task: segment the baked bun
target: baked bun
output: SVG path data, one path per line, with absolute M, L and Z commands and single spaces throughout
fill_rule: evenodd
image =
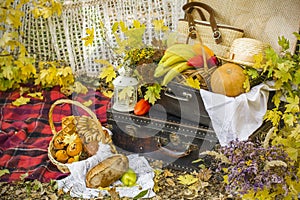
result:
M 114 182 L 121 178 L 122 175 L 128 170 L 129 166 L 129 162 L 127 157 L 121 154 L 116 154 L 104 160 L 95 166 L 91 169 L 90 169 L 86 175 L 86 186 L 90 188 L 107 187 L 113 183 Z

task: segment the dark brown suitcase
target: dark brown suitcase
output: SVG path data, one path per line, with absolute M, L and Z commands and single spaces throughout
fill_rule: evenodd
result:
M 192 170 L 199 169 L 199 163 L 194 163 L 192 162 L 199 159 L 199 153 L 208 150 L 213 150 L 218 141 L 218 140 L 213 130 L 209 127 L 188 121 L 169 115 L 164 112 L 158 111 L 160 109 L 153 109 L 154 105 L 147 116 L 137 116 L 132 113 L 119 112 L 108 108 L 107 114 L 108 122 L 107 120 L 108 127 L 112 130 L 113 136 L 112 135 L 113 142 L 119 151 L 126 154 L 137 153 L 144 156 L 150 160 L 159 160 L 163 161 L 163 166 L 178 169 L 191 171 Z
M 154 107 L 157 108 L 162 109 L 169 114 L 177 117 L 183 119 L 206 126 L 210 126 L 211 121 L 209 116 L 205 108 L 199 89 L 195 89 L 173 81 L 171 81 L 163 90 L 161 93 L 161 97 L 157 100 L 155 104 L 163 106 L 161 107 Z

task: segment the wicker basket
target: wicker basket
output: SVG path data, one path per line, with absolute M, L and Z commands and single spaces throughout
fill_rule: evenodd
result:
M 110 134 L 108 134 L 104 131 L 105 129 L 108 133 L 112 133 L 107 128 L 103 127 L 97 118 L 94 112 L 93 112 L 88 108 L 79 102 L 67 99 L 61 99 L 53 103 L 49 111 L 49 123 L 51 130 L 54 135 L 55 136 L 62 133 L 63 129 L 57 132 L 53 121 L 53 111 L 56 105 L 67 103 L 72 104 L 81 108 L 87 112 L 91 117 L 85 116 L 74 116 L 74 118 L 76 122 L 81 121 L 79 120 L 83 118 L 87 118 L 90 120 L 94 123 L 97 130 L 95 131 L 94 129 L 92 137 L 89 136 L 91 135 L 83 135 L 82 133 L 78 133 L 80 137 L 85 137 L 85 138 L 89 137 L 88 141 L 90 142 L 94 141 L 101 142 L 104 144 L 110 144 L 112 153 L 116 153 L 116 151 L 115 147 L 112 142 L 112 140 L 110 136 Z M 51 162 L 55 165 L 56 165 L 59 170 L 64 173 L 68 173 L 69 171 L 67 164 L 59 162 L 53 157 L 54 147 L 53 143 L 55 137 L 53 137 L 48 147 L 48 156 Z

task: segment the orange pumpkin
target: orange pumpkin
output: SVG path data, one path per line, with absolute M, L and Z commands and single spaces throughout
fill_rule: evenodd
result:
M 226 63 L 221 66 L 215 70 L 211 76 L 211 84 L 212 92 L 222 94 L 231 97 L 235 97 L 245 92 L 243 85 L 247 77 L 243 72 L 243 68 L 236 64 L 232 63 Z

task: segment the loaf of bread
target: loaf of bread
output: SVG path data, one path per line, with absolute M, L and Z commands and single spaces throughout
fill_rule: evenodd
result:
M 121 178 L 122 175 L 127 171 L 129 167 L 129 163 L 128 158 L 124 155 L 120 154 L 116 154 L 104 160 L 95 166 L 91 169 L 90 169 L 86 175 L 86 186 L 90 188 L 108 187 L 110 185 L 114 182 Z

